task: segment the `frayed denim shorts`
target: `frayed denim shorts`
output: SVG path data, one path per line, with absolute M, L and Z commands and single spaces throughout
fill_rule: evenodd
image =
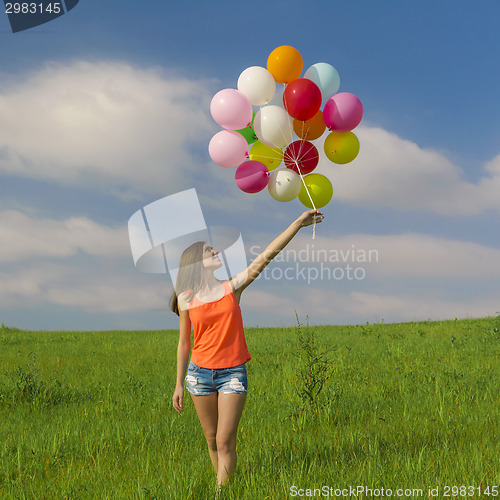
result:
M 248 389 L 247 372 L 245 363 L 230 368 L 218 369 L 211 369 L 203 368 L 190 361 L 186 378 L 186 389 L 193 395 L 207 395 L 220 393 L 227 394 L 235 393 L 238 394 L 246 394 Z

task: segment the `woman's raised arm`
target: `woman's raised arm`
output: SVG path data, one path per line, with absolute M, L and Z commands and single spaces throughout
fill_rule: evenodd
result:
M 324 218 L 323 213 L 316 209 L 304 212 L 284 231 L 271 242 L 262 253 L 258 255 L 245 271 L 241 272 L 229 280 L 234 290 L 240 289 L 243 290 L 255 280 L 263 270 L 279 253 L 292 239 L 302 227 L 309 226 L 315 222 L 320 223 Z

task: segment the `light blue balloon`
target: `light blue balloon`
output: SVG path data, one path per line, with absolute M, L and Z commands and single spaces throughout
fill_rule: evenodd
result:
M 284 110 L 283 93 L 280 93 L 276 92 L 273 98 L 268 102 L 261 107 L 272 105 L 276 105 L 282 107 Z
M 323 101 L 326 101 L 339 91 L 340 83 L 340 77 L 338 72 L 332 65 L 325 63 L 316 63 L 309 68 L 305 73 L 304 77 L 314 82 L 318 86 L 321 91 Z

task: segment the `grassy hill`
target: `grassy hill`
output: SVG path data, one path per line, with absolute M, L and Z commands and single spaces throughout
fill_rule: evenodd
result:
M 493 487 L 499 484 L 498 455 L 499 317 L 435 322 L 277 328 L 247 328 L 246 335 L 252 359 L 248 364 L 249 394 L 239 429 L 237 476 L 221 498 L 247 499 L 284 498 L 309 495 L 342 494 L 341 489 L 357 488 L 358 499 L 380 495 L 382 489 L 428 498 L 430 487 L 441 499 L 449 486 L 465 486 L 469 490 L 449 490 L 449 497 L 484 495 L 494 499 Z M 213 499 L 215 480 L 202 431 L 187 391 L 182 416 L 173 411 L 171 399 L 175 384 L 177 331 L 34 332 L 1 326 L 0 339 L 0 498 Z

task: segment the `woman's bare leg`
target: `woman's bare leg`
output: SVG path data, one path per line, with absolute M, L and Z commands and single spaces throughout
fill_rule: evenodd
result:
M 216 437 L 218 422 L 218 394 L 203 395 L 195 396 L 191 393 L 191 397 L 201 424 L 208 446 L 210 456 L 216 475 L 218 472 L 218 453 Z
M 234 394 L 236 393 L 227 394 L 219 393 L 218 400 L 218 419 L 216 437 L 216 445 L 218 456 L 218 466 L 217 481 L 219 485 L 227 481 L 229 477 L 233 474 L 236 466 L 236 439 L 238 426 L 246 399 L 246 394 Z

